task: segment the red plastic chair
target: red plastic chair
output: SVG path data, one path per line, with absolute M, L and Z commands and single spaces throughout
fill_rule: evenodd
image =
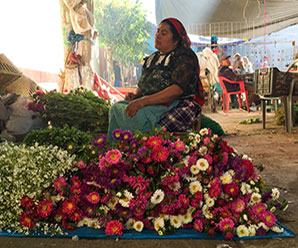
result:
M 241 109 L 242 104 L 241 99 L 241 94 L 243 93 L 245 94 L 245 98 L 247 110 L 249 113 L 248 97 L 248 93 L 245 89 L 244 81 L 232 81 L 224 77 L 220 76 L 219 77 L 220 85 L 221 85 L 223 92 L 223 112 L 224 112 L 228 113 L 229 109 L 230 95 L 238 95 L 238 99 L 240 111 Z M 223 81 L 223 80 L 227 82 L 235 84 L 239 84 L 240 88 L 240 90 L 238 91 L 228 92 Z

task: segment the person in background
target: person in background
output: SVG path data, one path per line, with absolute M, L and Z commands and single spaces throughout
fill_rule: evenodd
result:
M 114 85 L 116 87 L 121 87 L 121 72 L 119 64 L 120 63 L 114 60 L 113 63 L 114 74 L 115 78 Z
M 238 53 L 237 52 L 234 56 L 234 60 L 233 67 L 232 65 L 234 72 L 235 70 L 235 73 L 239 74 L 244 73 L 244 68 L 242 63 L 240 54 Z
M 254 72 L 253 65 L 246 56 L 243 56 L 241 59 L 244 69 L 244 72 L 247 73 L 252 73 Z
M 221 76 L 233 81 L 244 81 L 245 83 L 245 88 L 248 92 L 248 101 L 249 107 L 251 107 L 253 102 L 256 106 L 260 104 L 260 99 L 258 95 L 254 94 L 254 88 L 253 83 L 249 82 L 246 82 L 245 78 L 246 76 L 245 74 L 241 75 L 236 74 L 231 68 L 230 69 L 231 63 L 230 56 L 223 56 L 219 58 L 220 65 L 218 73 L 218 76 Z M 236 91 L 240 90 L 240 88 L 239 84 L 233 84 L 226 81 L 223 81 L 228 92 Z
M 107 137 L 107 141 L 113 141 L 113 131 L 117 129 L 134 131 L 138 130 L 144 133 L 151 132 L 153 127 L 164 127 L 170 132 L 185 131 L 194 126 L 201 111 L 201 106 L 204 102 L 203 88 L 199 76 L 199 66 L 197 57 L 190 47 L 191 43 L 183 25 L 180 21 L 174 18 L 166 18 L 159 25 L 155 37 L 155 47 L 158 51 L 145 58 L 141 76 L 136 89 L 135 93 L 128 93 L 125 97 L 125 101 L 121 101 L 116 103 L 111 106 L 109 114 L 109 125 Z

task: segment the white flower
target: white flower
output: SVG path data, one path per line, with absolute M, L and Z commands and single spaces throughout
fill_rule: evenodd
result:
M 240 189 L 243 195 L 245 195 L 251 193 L 252 193 L 251 186 L 250 185 L 243 182 L 241 184 L 241 188 Z
M 124 198 L 119 200 L 119 204 L 124 207 L 127 207 L 128 209 L 129 205 L 130 200 L 134 198 L 133 194 L 127 190 L 125 190 L 124 193 Z
M 248 236 L 255 236 L 256 234 L 256 225 L 250 225 L 248 228 Z
M 208 150 L 206 146 L 202 146 L 199 148 L 199 152 L 202 156 L 206 155 Z
M 203 136 L 208 134 L 208 129 L 206 128 L 204 128 L 200 130 L 199 133 Z
M 186 213 L 185 215 L 181 216 L 182 220 L 183 225 L 184 224 L 187 224 L 191 222 L 192 222 L 193 218 L 192 219 L 192 214 L 190 213 Z
M 198 134 L 196 134 L 195 137 L 196 142 L 199 143 L 201 140 L 201 136 Z
M 202 187 L 200 182 L 198 181 L 194 181 L 193 183 L 192 181 L 189 185 L 190 192 L 192 195 L 199 191 L 202 191 Z
M 216 142 L 218 138 L 218 135 L 216 134 L 214 134 L 211 139 L 213 142 Z
M 129 219 L 128 219 L 124 226 L 126 228 L 124 229 L 130 230 L 134 228 L 134 226 L 135 220 L 131 218 Z
M 230 173 L 226 172 L 220 177 L 220 179 L 223 185 L 224 184 L 230 184 L 232 181 L 232 175 L 231 177 Z
M 191 148 L 192 147 L 195 147 L 195 149 L 197 145 L 196 140 L 192 140 L 190 143 Z
M 279 190 L 277 188 L 273 188 L 272 191 L 272 198 L 273 200 L 277 200 L 279 198 L 280 194 Z
M 190 169 L 190 171 L 193 175 L 197 175 L 198 174 L 200 170 L 198 166 L 197 167 L 197 163 L 196 165 L 192 165 Z
M 201 159 L 197 160 L 196 165 L 198 166 L 199 170 L 204 171 L 205 171 L 209 168 L 209 164 L 207 160 L 203 158 L 199 158 Z
M 158 231 L 163 228 L 164 228 L 164 219 L 160 217 L 156 218 L 155 217 L 154 222 L 153 220 L 155 230 Z
M 215 202 L 213 198 L 209 198 L 207 199 L 206 200 L 206 204 L 209 208 L 213 207 Z
M 279 226 L 275 225 L 271 228 L 272 231 L 276 233 L 280 233 L 284 232 L 284 228 L 283 228 Z
M 164 198 L 164 192 L 162 191 L 163 190 L 157 189 L 151 197 L 151 203 L 155 204 L 159 204 Z
M 143 229 L 144 225 L 142 221 L 136 221 L 133 226 L 136 231 L 141 232 Z
M 177 192 L 178 192 L 178 191 L 181 187 L 180 182 L 177 182 L 171 185 L 169 185 L 169 187 L 172 191 Z
M 188 154 L 190 150 L 189 146 L 185 145 L 184 153 Z
M 170 218 L 170 223 L 173 227 L 177 229 L 181 227 L 182 223 L 182 219 L 175 215 L 171 215 Z
M 258 193 L 252 193 L 250 200 L 253 204 L 255 204 L 261 201 L 261 195 Z
M 239 225 L 236 229 L 237 236 L 240 237 L 244 237 L 249 236 L 249 232 L 247 227 L 244 225 Z

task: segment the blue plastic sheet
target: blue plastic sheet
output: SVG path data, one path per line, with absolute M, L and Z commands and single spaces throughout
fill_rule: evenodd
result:
M 116 239 L 114 238 L 125 239 L 206 239 L 225 240 L 222 234 L 218 233 L 214 236 L 210 236 L 206 233 L 200 233 L 193 229 L 180 229 L 172 233 L 167 234 L 162 236 L 158 235 L 156 231 L 150 230 L 143 230 L 142 232 L 138 232 L 133 230 L 126 230 L 123 232 L 123 236 L 110 235 L 106 235 L 104 229 L 97 229 L 85 227 L 81 227 L 83 228 L 78 228 L 72 231 L 67 231 L 67 235 L 58 235 L 54 236 L 37 233 L 33 233 L 28 235 L 15 233 L 0 232 L 0 236 L 23 237 L 38 237 L 61 238 L 71 238 L 77 235 L 79 238 L 96 239 L 105 239 L 109 238 Z M 294 232 L 282 224 L 280 223 L 278 224 L 285 229 L 282 233 L 275 233 L 270 231 L 264 236 L 242 237 L 243 238 L 234 237 L 233 240 L 263 239 L 277 238 L 294 237 L 296 236 L 295 232 Z

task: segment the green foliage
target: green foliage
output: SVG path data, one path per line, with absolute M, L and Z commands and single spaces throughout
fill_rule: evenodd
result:
M 81 87 L 77 89 L 73 90 L 66 94 L 58 93 L 54 91 L 44 94 L 37 91 L 33 96 L 34 100 L 31 106 L 36 109 L 35 105 L 44 105 L 44 107 L 37 107 L 37 110 L 41 111 L 42 117 L 46 122 L 50 122 L 53 127 L 63 127 L 65 124 L 72 127 L 72 126 L 82 131 L 94 133 L 106 133 L 108 128 L 108 113 L 110 106 L 110 102 L 107 101 L 96 96 L 91 92 Z
M 90 145 L 93 137 L 84 132 L 79 130 L 74 127 L 69 127 L 66 125 L 62 128 L 58 128 L 49 126 L 49 127 L 43 129 L 31 131 L 31 132 L 27 134 L 22 142 L 28 146 L 34 146 L 36 142 L 40 145 L 50 146 L 48 145 L 56 146 L 64 150 L 66 150 L 71 154 L 75 154 L 79 158 L 85 157 L 86 150 L 88 151 Z
M 261 123 L 260 118 L 251 118 L 246 120 L 240 121 L 239 120 L 239 124 L 247 124 L 260 123 L 260 121 Z
M 123 63 L 126 64 L 130 63 L 135 65 L 139 63 L 144 56 L 144 52 L 149 44 L 144 43 L 150 37 L 151 28 L 150 23 L 146 20 L 146 16 L 143 12 L 141 3 L 137 0 L 134 5 L 131 0 L 113 0 L 109 1 L 105 0 L 95 0 L 95 8 L 94 12 L 95 22 L 95 26 L 99 36 L 98 40 L 100 45 L 105 47 L 113 52 L 113 59 L 119 60 Z

